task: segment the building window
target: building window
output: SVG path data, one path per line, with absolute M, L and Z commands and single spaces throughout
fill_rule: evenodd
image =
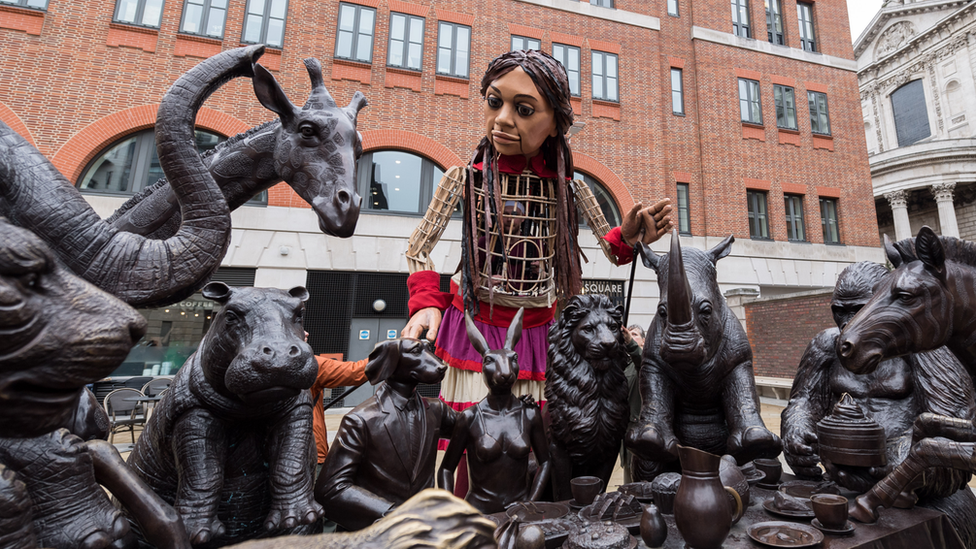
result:
M 133 195 L 164 177 L 156 151 L 154 130 L 150 129 L 126 137 L 112 144 L 95 157 L 84 170 L 79 180 L 78 188 L 85 193 L 92 193 L 116 195 Z M 195 135 L 197 148 L 201 153 L 213 149 L 226 138 L 204 130 L 196 130 Z M 267 204 L 267 191 L 265 191 L 250 200 L 249 204 Z
M 759 93 L 759 82 L 754 80 L 739 78 L 738 81 L 740 104 L 741 121 L 753 124 L 762 125 L 761 99 Z
M 600 183 L 594 178 L 585 173 L 576 171 L 573 176 L 573 180 L 581 180 L 588 185 L 596 200 L 606 220 L 611 227 L 619 226 L 621 222 L 621 215 L 614 199 L 610 192 Z M 577 213 L 580 226 L 586 226 L 586 222 L 581 213 Z
M 610 8 L 614 8 L 614 0 L 590 0 L 590 4 L 603 7 Z
M 823 240 L 825 244 L 839 244 L 839 237 L 837 211 L 837 203 L 836 199 L 822 198 L 820 200 L 821 217 L 823 233 Z
M 921 79 L 908 83 L 895 90 L 891 95 L 892 108 L 899 146 L 907 146 L 931 136 L 923 83 Z
M 769 239 L 769 235 L 767 217 L 767 192 L 750 190 L 747 193 L 747 202 L 750 237 L 754 239 Z
M 794 90 L 792 87 L 780 85 L 774 85 L 774 101 L 776 109 L 777 127 L 785 129 L 797 130 L 796 108 Z
M 619 102 L 618 85 L 618 56 L 615 54 L 593 50 L 592 53 L 592 81 L 593 99 L 615 102 Z
M 800 195 L 784 195 L 787 236 L 790 241 L 805 241 L 803 206 L 803 197 Z
M 797 2 L 797 9 L 802 49 L 813 52 L 817 52 L 814 29 L 813 14 L 813 8 L 812 4 L 801 2 Z
M 511 51 L 524 50 L 541 50 L 541 42 L 537 39 L 513 35 L 511 38 Z
M 825 93 L 808 91 L 808 98 L 811 121 L 811 131 L 817 134 L 830 135 L 830 127 L 827 103 L 827 97 Z
M 738 36 L 749 38 L 751 37 L 751 33 L 749 21 L 749 15 L 748 0 L 731 0 L 731 7 L 733 27 L 733 33 Z
M 672 110 L 674 114 L 684 114 L 683 93 L 683 88 L 682 69 L 676 68 L 671 68 L 671 82 L 672 104 Z
M 437 73 L 462 78 L 468 78 L 469 70 L 470 37 L 471 27 L 441 21 L 439 27 L 437 63 Z
M 678 0 L 667 0 L 667 5 L 668 15 L 672 16 L 679 17 Z
M 5 4 L 10 4 L 29 8 L 33 8 L 42 10 L 46 10 L 48 0 L 0 0 L 0 3 Z M 158 27 L 158 21 L 157 24 Z
M 562 63 L 567 71 L 570 85 L 570 91 L 573 96 L 580 96 L 580 48 L 568 45 L 553 43 L 553 57 Z
M 258 44 L 262 43 L 274 48 L 281 48 L 283 44 L 284 29 L 287 12 L 287 0 L 248 0 L 242 38 L 242 42 Z
M 691 235 L 690 223 L 689 200 L 689 185 L 686 183 L 677 183 L 677 200 L 678 222 L 678 229 L 680 234 L 687 235 Z
M 783 26 L 782 11 L 781 0 L 765 0 L 766 17 L 767 27 L 768 41 L 773 44 L 780 45 L 785 45 Z
M 363 205 L 365 210 L 417 215 L 423 214 L 427 208 L 437 184 L 443 176 L 443 171 L 428 159 L 404 151 L 374 151 L 363 155 L 358 163 L 358 193 L 366 198 Z
M 163 0 L 118 0 L 115 13 L 114 21 L 118 22 L 155 28 L 159 28 L 161 19 Z M 2 0 L 3 2 L 18 5 L 46 9 L 47 0 Z
M 227 0 L 185 0 L 180 31 L 184 33 L 207 36 L 221 39 L 223 38 L 227 7 Z
M 339 17 L 335 53 L 336 58 L 351 60 L 371 64 L 375 21 L 375 9 L 358 5 L 339 3 Z
M 389 50 L 387 62 L 389 66 L 420 71 L 422 67 L 424 28 L 425 24 L 424 18 L 398 13 L 391 13 Z

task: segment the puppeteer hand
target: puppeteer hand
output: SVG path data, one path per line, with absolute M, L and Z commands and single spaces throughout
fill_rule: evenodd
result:
M 635 204 L 625 216 L 621 228 L 621 235 L 626 243 L 631 246 L 640 241 L 646 245 L 652 244 L 671 229 L 671 215 L 672 207 L 669 198 L 665 198 L 651 206 L 644 208 L 642 202 Z
M 437 334 L 442 318 L 442 314 L 441 310 L 435 307 L 429 307 L 418 310 L 409 320 L 407 324 L 401 331 L 401 337 L 406 338 L 420 339 L 425 336 L 430 341 L 436 341 Z

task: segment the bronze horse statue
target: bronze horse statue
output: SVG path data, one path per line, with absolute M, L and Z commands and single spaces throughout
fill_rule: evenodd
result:
M 205 154 L 203 161 L 224 195 L 231 210 L 238 208 L 257 195 L 283 180 L 311 207 L 318 217 L 321 232 L 344 239 L 352 236 L 359 216 L 361 199 L 356 189 L 356 163 L 362 152 L 361 137 L 357 130 L 358 112 L 368 104 L 363 94 L 357 91 L 347 107 L 339 107 L 325 87 L 320 62 L 312 57 L 304 60 L 313 90 L 303 108 L 293 105 L 272 75 L 261 65 L 253 64 L 253 84 L 255 93 L 262 105 L 279 115 L 278 119 L 267 122 L 230 138 Z M 180 210 L 172 187 L 166 179 L 161 179 L 122 205 L 107 221 L 121 230 L 158 239 L 168 238 L 179 228 Z M 254 53 L 253 62 L 263 51 L 262 47 Z

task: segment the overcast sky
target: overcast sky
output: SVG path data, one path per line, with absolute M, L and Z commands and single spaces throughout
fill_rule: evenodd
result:
M 847 0 L 850 23 L 852 38 L 852 42 L 857 39 L 874 16 L 880 9 L 882 4 L 882 0 Z

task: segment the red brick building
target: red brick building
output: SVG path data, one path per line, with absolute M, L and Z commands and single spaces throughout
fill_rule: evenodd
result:
M 881 258 L 845 1 L 733 0 L 741 7 L 732 17 L 728 0 L 491 0 L 117 0 L 110 2 L 75 2 L 64 0 L 0 0 L 0 119 L 27 136 L 70 179 L 86 186 L 109 150 L 153 126 L 156 105 L 169 84 L 203 57 L 253 41 L 272 44 L 260 62 L 270 69 L 296 104 L 305 100 L 309 84 L 301 58 L 320 58 L 330 91 L 341 105 L 361 90 L 371 102 L 358 116 L 366 153 L 360 164 L 364 209 L 356 236 L 343 241 L 322 235 L 306 205 L 284 184 L 271 189 L 265 203 L 234 212 L 234 240 L 224 266 L 252 270 L 257 286 L 308 285 L 323 307 L 309 312 L 309 330 L 317 352 L 342 352 L 359 359 L 359 342 L 370 345 L 403 323 L 406 239 L 425 208 L 439 171 L 466 161 L 481 135 L 480 77 L 489 60 L 517 44 L 559 53 L 579 83 L 574 102 L 580 131 L 571 138 L 576 166 L 603 198 L 606 212 L 667 196 L 680 208 L 683 246 L 711 247 L 730 233 L 738 238 L 731 256 L 718 264 L 722 289 L 752 288 L 765 296 L 832 286 L 838 273 L 852 261 Z M 199 115 L 199 128 L 226 137 L 272 117 L 254 98 L 249 82 L 239 79 L 217 92 Z M 630 270 L 607 265 L 590 235 L 583 230 L 587 280 L 623 281 Z M 639 268 L 632 319 L 646 325 L 655 311 L 657 289 L 652 272 Z M 433 256 L 440 272 L 450 274 L 458 263 L 460 227 L 453 223 Z M 86 196 L 101 214 L 108 215 L 140 181 L 111 189 L 85 188 Z M 396 180 L 383 181 L 402 162 L 413 166 L 403 201 Z M 388 305 L 382 311 L 372 305 L 380 298 Z

